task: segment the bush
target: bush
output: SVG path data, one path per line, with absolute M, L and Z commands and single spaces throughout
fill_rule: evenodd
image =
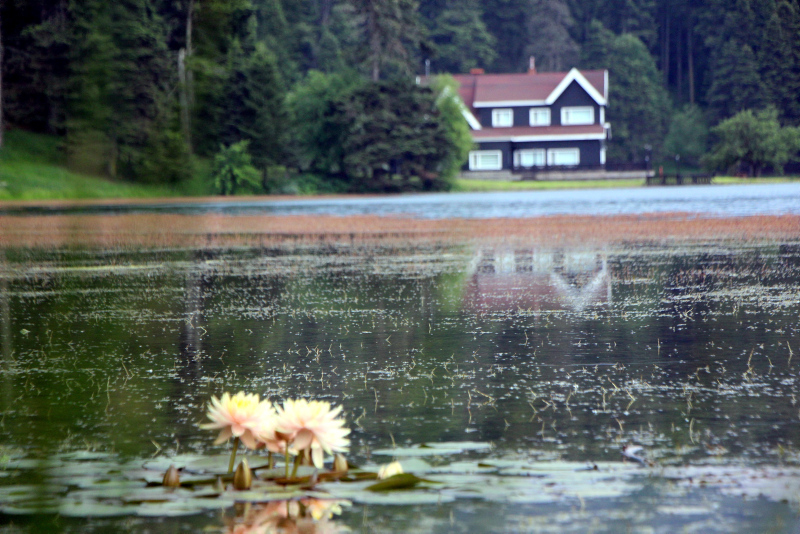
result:
M 777 118 L 777 110 L 771 108 L 761 111 L 745 110 L 722 122 L 711 130 L 716 140 L 711 152 L 704 161 L 706 165 L 715 170 L 737 173 L 744 173 L 750 176 L 759 176 L 765 168 L 771 167 L 780 174 L 783 170 L 783 165 L 795 158 L 800 147 L 800 129 L 793 127 L 781 128 Z

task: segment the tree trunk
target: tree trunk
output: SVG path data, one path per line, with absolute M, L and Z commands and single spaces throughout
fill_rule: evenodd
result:
M 669 73 L 670 67 L 669 63 L 670 57 L 670 37 L 669 18 L 669 14 L 665 11 L 664 34 L 664 39 L 662 45 L 662 74 L 663 72 L 665 86 L 667 86 L 669 82 Z
M 4 104 L 2 91 L 3 87 L 3 79 L 2 79 L 4 60 L 4 54 L 2 36 L 2 8 L 3 2 L 0 0 L 0 148 L 3 148 L 4 134 L 4 130 L 5 126 L 4 122 L 3 111 Z
M 186 29 L 186 59 L 190 58 L 193 54 L 193 43 L 192 39 L 193 29 L 193 16 L 195 8 L 195 0 L 189 0 L 187 12 Z M 193 73 L 191 69 L 187 69 L 186 76 L 186 81 L 187 101 L 190 108 L 193 108 L 194 104 L 193 79 Z
M 683 60 L 682 53 L 682 44 L 681 27 L 679 26 L 676 32 L 676 51 L 675 55 L 676 61 L 676 87 L 677 103 L 680 104 L 682 100 L 682 82 L 683 84 L 682 67 Z
M 688 72 L 689 92 L 689 102 L 694 105 L 695 101 L 695 86 L 694 63 L 692 41 L 692 29 L 690 25 L 687 31 L 687 57 L 688 63 L 687 68 Z
M 186 50 L 181 48 L 178 53 L 178 72 L 180 87 L 180 94 L 179 96 L 181 112 L 181 124 L 184 135 L 189 150 L 191 153 L 191 137 L 188 86 L 187 74 L 185 62 Z
M 326 27 L 329 23 L 329 21 L 333 5 L 333 0 L 321 0 L 320 5 L 320 22 L 319 20 L 320 27 Z
M 378 16 L 375 5 L 369 6 L 368 21 L 368 26 L 371 60 L 371 75 L 372 81 L 377 82 L 380 77 L 381 49 L 381 37 L 378 25 Z

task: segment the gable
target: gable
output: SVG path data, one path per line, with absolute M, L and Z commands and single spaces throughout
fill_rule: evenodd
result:
M 595 105 L 606 105 L 608 79 L 606 70 L 587 71 L 581 72 L 574 68 L 568 72 L 550 73 L 458 75 L 453 77 L 460 83 L 459 94 L 472 115 L 477 108 L 550 105 L 575 83 L 590 97 Z

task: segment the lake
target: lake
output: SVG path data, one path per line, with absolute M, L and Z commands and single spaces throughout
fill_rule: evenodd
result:
M 242 532 L 275 511 L 263 502 L 280 503 L 282 527 L 270 522 L 263 532 L 278 532 L 296 518 L 291 509 L 312 510 L 306 499 L 328 496 L 345 502 L 310 531 L 417 532 L 795 532 L 800 526 L 800 406 L 796 403 L 800 378 L 800 183 L 757 186 L 653 188 L 621 190 L 282 200 L 262 199 L 172 203 L 0 208 L 0 330 L 2 355 L 0 437 L 0 532 Z M 212 443 L 215 433 L 200 428 L 211 396 L 243 390 L 277 401 L 303 396 L 342 405 L 352 441 L 348 460 L 369 472 L 395 459 L 424 481 L 404 491 L 367 493 L 358 482 L 324 482 L 302 497 L 238 499 L 228 491 L 217 500 L 180 497 L 137 497 L 173 463 L 198 472 L 197 461 L 231 450 Z

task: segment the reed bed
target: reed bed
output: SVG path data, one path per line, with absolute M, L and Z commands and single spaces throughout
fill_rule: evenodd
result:
M 115 247 L 218 247 L 271 245 L 283 243 L 375 243 L 398 245 L 417 243 L 433 244 L 519 242 L 528 244 L 593 245 L 628 243 L 689 242 L 727 240 L 783 240 L 800 238 L 800 216 L 790 215 L 734 217 L 703 217 L 683 212 L 653 215 L 583 216 L 554 216 L 531 218 L 460 219 L 437 220 L 384 216 L 296 216 L 141 214 L 103 215 L 105 214 L 0 216 L 0 248 Z

